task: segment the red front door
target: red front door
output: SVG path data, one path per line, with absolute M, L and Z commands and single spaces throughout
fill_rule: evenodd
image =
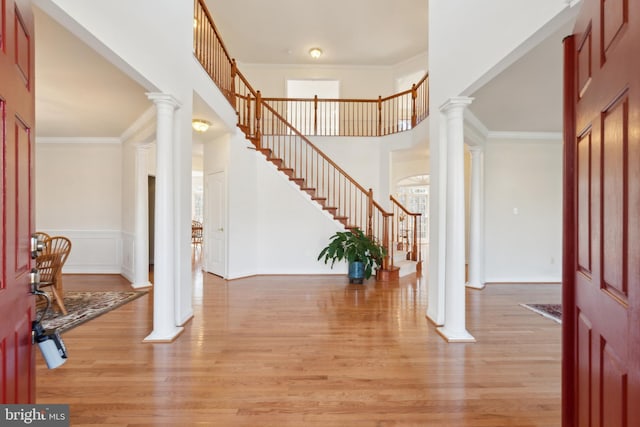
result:
M 565 42 L 565 191 L 564 310 L 563 421 L 565 427 L 597 427 L 640 426 L 640 0 L 584 0 L 572 37 Z
M 2 262 L 2 271 L 0 277 L 0 403 L 33 403 L 35 398 L 34 348 L 31 343 L 31 322 L 34 317 L 35 298 L 30 294 L 29 275 L 31 266 L 30 249 L 30 236 L 33 230 L 33 147 L 35 111 L 34 104 L 34 56 L 33 17 L 30 1 L 18 0 L 0 0 L 0 139 L 2 146 L 0 157 L 3 172 L 0 176 L 2 212 L 2 232 L 0 249 Z

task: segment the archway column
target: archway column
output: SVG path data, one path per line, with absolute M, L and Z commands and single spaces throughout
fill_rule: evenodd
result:
M 143 341 L 148 342 L 171 342 L 185 329 L 176 325 L 176 309 L 174 304 L 176 288 L 174 272 L 174 264 L 176 252 L 174 238 L 174 202 L 175 198 L 174 183 L 173 146 L 175 137 L 174 126 L 174 118 L 175 110 L 180 107 L 180 103 L 171 95 L 162 93 L 147 93 L 148 98 L 155 103 L 157 112 L 156 121 L 156 176 L 154 259 L 153 330 Z
M 466 330 L 465 245 L 465 214 L 464 191 L 464 109 L 472 102 L 472 98 L 464 97 L 455 97 L 450 99 L 439 108 L 446 118 L 446 157 L 447 161 L 446 182 L 446 216 L 445 251 L 446 255 L 445 264 L 445 304 L 444 325 L 436 330 L 449 342 L 475 342 L 475 338 Z
M 136 144 L 135 151 L 135 217 L 134 232 L 135 236 L 134 241 L 134 281 L 131 286 L 136 289 L 149 287 L 152 285 L 149 279 L 149 222 L 148 217 L 149 213 L 148 204 L 148 160 L 149 144 Z
M 470 251 L 469 256 L 469 280 L 466 286 L 476 289 L 483 289 L 485 285 L 482 272 L 483 265 L 482 260 L 483 233 L 482 229 L 483 210 L 482 206 L 483 202 L 484 160 L 483 147 L 473 146 L 469 148 L 471 156 L 471 173 L 470 196 L 470 215 L 469 246 Z

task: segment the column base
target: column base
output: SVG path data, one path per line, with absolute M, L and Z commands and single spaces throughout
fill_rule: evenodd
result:
M 442 336 L 447 342 L 452 343 L 469 343 L 476 342 L 475 338 L 469 333 L 465 330 L 461 332 L 455 332 L 447 329 L 445 325 L 436 329 L 438 334 Z
M 184 326 L 194 318 L 194 314 L 192 310 L 179 324 L 179 326 Z
M 176 327 L 170 331 L 162 333 L 156 332 L 154 331 L 143 340 L 143 342 L 148 343 L 171 343 L 184 331 L 184 327 Z
M 468 288 L 474 289 L 481 290 L 485 288 L 485 284 L 484 283 L 478 284 L 468 282 L 464 285 Z
M 147 281 L 146 282 L 142 282 L 132 283 L 131 286 L 134 289 L 143 289 L 148 288 L 153 286 L 151 282 Z

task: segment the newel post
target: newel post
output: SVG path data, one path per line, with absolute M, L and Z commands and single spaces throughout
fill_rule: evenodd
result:
M 261 149 L 261 132 L 262 124 L 261 126 L 262 106 L 262 96 L 260 91 L 258 89 L 256 99 L 256 108 L 255 112 L 256 126 L 255 134 L 256 140 L 255 144 L 257 149 Z
M 413 219 L 413 230 L 412 243 L 413 241 L 411 252 L 412 252 L 412 256 L 411 257 L 413 261 L 419 261 L 418 252 L 418 220 L 420 216 L 421 215 L 412 215 Z
M 370 237 L 373 236 L 373 227 L 372 223 L 373 209 L 373 190 L 370 188 L 368 192 L 368 196 L 367 217 L 367 230 L 366 234 Z
M 392 220 L 393 215 L 385 212 L 383 214 L 383 246 L 386 250 L 387 253 L 383 260 L 383 269 L 387 270 L 391 267 L 393 267 L 393 259 L 391 255 L 392 249 L 392 244 L 393 236 L 390 237 L 389 229 L 391 228 L 393 233 L 392 227 L 390 227 L 390 223 Z M 390 263 L 390 259 L 391 261 L 391 266 Z
M 235 59 L 236 58 L 232 59 L 231 68 L 231 76 L 230 89 L 231 93 L 230 96 L 231 102 L 234 107 L 236 111 L 238 111 L 238 107 L 236 104 L 236 89 L 235 82 L 237 74 L 237 64 Z
M 411 124 L 412 129 L 416 126 L 417 122 L 417 114 L 416 107 L 417 91 L 415 82 L 412 86 L 411 91 L 412 103 Z

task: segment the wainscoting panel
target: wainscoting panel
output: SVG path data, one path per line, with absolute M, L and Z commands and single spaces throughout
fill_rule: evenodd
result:
M 70 239 L 72 244 L 71 252 L 68 259 L 63 268 L 63 273 L 72 274 L 121 274 L 123 269 L 122 257 L 123 233 L 119 230 L 53 230 L 43 229 L 37 231 L 43 231 L 52 236 L 64 236 Z

